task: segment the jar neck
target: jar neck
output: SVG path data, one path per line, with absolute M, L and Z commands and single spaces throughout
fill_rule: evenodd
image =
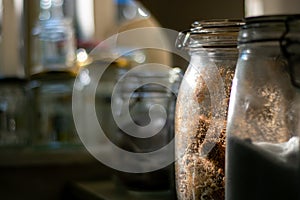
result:
M 300 69 L 299 71 L 300 63 L 300 32 L 299 34 L 300 26 L 300 15 L 283 15 L 281 16 L 270 16 L 258 17 L 250 18 L 246 19 L 246 24 L 242 28 L 239 35 L 238 40 L 239 47 L 243 52 L 247 48 L 251 48 L 251 50 L 256 52 L 261 51 L 260 58 L 261 56 L 276 57 L 284 57 L 287 62 L 287 66 L 291 79 L 292 83 L 295 87 L 300 88 Z M 249 53 L 253 55 L 253 51 Z M 274 49 L 273 51 L 271 47 Z
M 177 41 L 177 47 L 181 49 L 185 49 L 191 51 L 197 50 L 200 48 L 208 49 L 223 48 L 236 48 L 237 44 L 237 38 L 240 27 L 243 23 L 241 20 L 233 20 L 224 19 L 220 20 L 206 20 L 198 22 L 194 22 L 191 29 L 186 31 L 181 32 L 178 36 Z
M 238 49 L 235 47 L 228 47 L 226 48 L 196 48 L 190 49 L 189 54 L 191 57 L 192 60 L 194 56 L 195 57 L 201 56 L 202 57 L 207 57 L 211 59 L 218 60 L 224 60 L 222 59 L 231 60 L 236 60 L 238 56 Z
M 247 18 L 245 20 L 245 25 L 241 29 L 239 33 L 238 40 L 238 44 L 253 43 L 264 43 L 276 41 L 280 41 L 286 38 L 288 32 L 290 38 L 296 36 L 297 31 L 300 27 L 300 15 L 283 15 L 281 16 L 267 16 Z

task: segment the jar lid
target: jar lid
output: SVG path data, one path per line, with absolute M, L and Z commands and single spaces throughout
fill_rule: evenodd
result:
M 192 24 L 190 29 L 179 33 L 176 43 L 177 48 L 181 49 L 186 48 L 197 48 L 201 47 L 205 48 L 216 47 L 237 47 L 237 38 L 240 27 L 244 24 L 242 20 L 234 19 L 217 19 L 215 20 L 210 20 L 196 21 Z
M 280 15 L 291 15 L 300 14 L 300 4 L 298 0 L 245 0 L 245 17 L 256 17 L 261 16 Z

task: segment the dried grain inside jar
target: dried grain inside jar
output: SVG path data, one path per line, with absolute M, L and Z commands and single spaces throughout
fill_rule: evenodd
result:
M 183 50 L 187 50 L 191 57 L 190 62 L 181 84 L 177 100 L 175 119 L 175 151 L 176 157 L 175 170 L 177 194 L 178 199 L 212 199 L 216 200 L 225 198 L 225 145 L 225 130 L 230 91 L 238 54 L 237 45 L 237 37 L 242 21 L 222 19 L 223 20 L 211 20 L 194 22 L 190 30 L 180 33 L 177 40 L 177 46 Z

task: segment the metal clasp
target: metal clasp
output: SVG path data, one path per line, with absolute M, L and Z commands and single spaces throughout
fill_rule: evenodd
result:
M 300 88 L 300 29 L 299 27 L 299 30 L 292 31 L 291 29 L 296 27 L 290 25 L 297 20 L 300 22 L 300 20 L 299 16 L 292 16 L 287 18 L 285 22 L 285 26 L 286 30 L 285 31 L 280 39 L 280 44 L 281 50 L 286 59 L 287 59 L 288 67 L 292 83 L 294 86 Z M 294 33 L 295 33 L 299 34 L 299 36 L 295 37 Z

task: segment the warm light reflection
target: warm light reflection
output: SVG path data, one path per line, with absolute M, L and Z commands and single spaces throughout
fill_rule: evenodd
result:
M 230 102 L 228 110 L 228 119 L 227 119 L 229 122 L 233 120 L 232 118 L 233 116 L 234 110 L 234 106 L 232 105 L 235 105 L 237 100 L 236 101 L 237 91 L 238 79 L 236 78 L 234 78 L 232 82 L 232 85 L 230 97 Z
M 198 81 L 197 80 L 199 76 L 200 73 L 198 67 L 199 69 L 198 63 L 201 63 L 201 56 L 195 55 L 193 55 L 190 61 L 190 63 L 191 67 L 189 68 L 190 72 L 185 74 L 184 80 L 187 85 L 188 83 L 188 88 L 195 88 Z M 196 74 L 198 75 L 195 75 Z
M 140 63 L 140 64 L 145 62 L 146 60 L 146 55 L 142 52 L 136 52 L 133 54 L 133 58 L 135 62 Z
M 88 54 L 85 49 L 81 48 L 77 50 L 76 53 L 76 58 L 77 66 L 80 68 L 85 66 L 91 63 L 92 61 L 92 59 Z
M 146 17 L 148 17 L 148 15 L 145 11 L 140 8 L 138 8 L 138 12 L 141 16 Z
M 87 61 L 88 59 L 88 55 L 85 49 L 78 49 L 77 52 L 77 56 L 76 54 L 77 58 L 77 61 L 82 63 Z

